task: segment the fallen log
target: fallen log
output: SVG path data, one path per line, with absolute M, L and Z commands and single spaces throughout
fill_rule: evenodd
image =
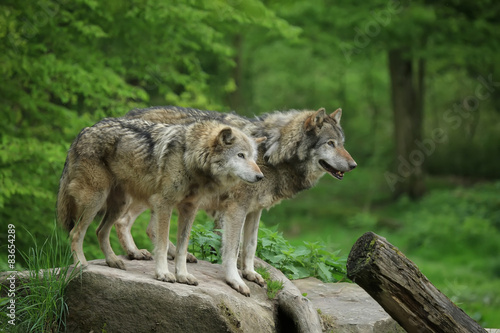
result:
M 348 256 L 347 267 L 348 277 L 370 294 L 385 310 L 393 318 L 408 332 L 445 332 L 456 333 L 460 332 L 469 333 L 479 332 L 485 333 L 486 331 L 433 285 L 420 271 L 416 265 L 412 262 L 397 248 L 381 237 L 371 232 L 367 232 L 356 241 Z

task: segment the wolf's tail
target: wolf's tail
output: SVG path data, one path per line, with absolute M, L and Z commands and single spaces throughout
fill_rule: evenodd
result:
M 58 224 L 63 228 L 69 232 L 73 229 L 74 225 L 74 219 L 75 207 L 73 199 L 68 193 L 69 181 L 70 183 L 68 171 L 69 157 L 68 155 L 65 163 L 60 181 L 58 194 L 57 198 L 56 209 L 56 213 Z

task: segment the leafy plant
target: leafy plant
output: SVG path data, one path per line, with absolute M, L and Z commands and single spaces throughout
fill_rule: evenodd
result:
M 199 223 L 194 225 L 192 229 L 190 238 L 189 245 L 190 252 L 194 255 L 199 259 L 205 260 L 209 261 L 213 263 L 221 263 L 221 253 L 220 249 L 221 245 L 221 236 L 217 229 L 214 233 L 213 225 L 214 226 L 213 222 L 209 222 L 204 224 Z
M 340 250 L 332 253 L 326 250 L 324 245 L 318 243 L 304 242 L 304 246 L 294 247 L 283 237 L 282 233 L 277 231 L 277 226 L 271 228 L 259 227 L 259 235 L 257 245 L 256 256 L 262 259 L 283 272 L 289 279 L 297 279 L 311 276 L 316 277 L 325 282 L 334 282 L 347 280 L 345 267 L 346 259 L 339 257 Z M 221 263 L 221 250 L 220 252 L 221 241 L 220 230 L 213 231 L 213 222 L 194 224 L 191 234 L 189 249 L 196 256 L 200 259 L 207 260 L 213 263 Z
M 304 246 L 294 247 L 283 237 L 282 233 L 277 231 L 277 226 L 270 228 L 260 227 L 256 255 L 280 270 L 291 279 L 297 279 L 311 276 L 316 277 L 325 282 L 334 282 L 347 280 L 345 264 L 346 259 L 338 256 L 340 250 L 332 253 L 326 250 L 324 245 L 314 242 L 303 242 Z

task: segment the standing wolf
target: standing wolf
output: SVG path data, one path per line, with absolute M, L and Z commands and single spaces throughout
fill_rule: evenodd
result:
M 99 212 L 104 212 L 103 220 L 97 231 L 99 242 L 109 266 L 124 269 L 124 264 L 114 253 L 109 242 L 110 231 L 116 220 L 125 214 L 125 210 L 132 202 L 153 210 L 152 219 L 156 236 L 155 240 L 156 278 L 164 281 L 197 284 L 196 278 L 187 273 L 186 258 L 189 233 L 197 210 L 201 201 L 225 192 L 241 180 L 251 183 L 261 180 L 264 176 L 255 162 L 257 153 L 256 142 L 241 131 L 215 121 L 201 121 L 186 125 L 167 125 L 140 120 L 112 119 L 108 118 L 82 131 L 70 147 L 60 182 L 57 204 L 57 216 L 59 221 L 70 233 L 75 263 L 87 265 L 82 244 L 87 228 Z M 169 273 L 167 259 L 170 217 L 175 206 L 179 212 L 178 240 L 175 265 L 176 275 Z
M 357 164 L 344 147 L 345 136 L 340 124 L 342 111 L 339 109 L 327 116 L 324 107 L 316 111 L 299 111 L 275 112 L 251 119 L 232 114 L 223 114 L 211 111 L 204 111 L 174 107 L 155 107 L 141 110 L 133 110 L 124 117 L 146 119 L 157 122 L 172 124 L 184 124 L 197 119 L 216 119 L 241 129 L 246 133 L 258 137 L 263 136 L 267 137 L 265 144 L 260 146 L 257 163 L 265 176 L 264 180 L 252 186 L 241 183 L 229 191 L 202 203 L 200 208 L 215 212 L 215 216 L 223 226 L 222 258 L 226 282 L 232 287 L 248 297 L 251 292 L 237 272 L 237 260 L 241 232 L 243 229 L 243 243 L 241 255 L 243 277 L 264 286 L 264 280 L 254 269 L 254 260 L 257 243 L 258 227 L 262 209 L 267 209 L 283 200 L 294 196 L 301 191 L 312 187 L 326 172 L 341 181 L 345 173 L 355 168 Z M 117 230 L 121 244 L 132 258 L 141 258 L 142 254 L 136 247 L 130 234 L 130 228 L 137 216 L 145 209 L 131 201 L 126 213 L 117 222 Z

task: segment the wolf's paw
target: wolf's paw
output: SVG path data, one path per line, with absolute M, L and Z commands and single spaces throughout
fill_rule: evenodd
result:
M 128 258 L 132 260 L 152 260 L 153 258 L 152 254 L 147 250 L 145 249 L 140 249 L 139 251 L 135 251 L 128 254 Z
M 262 287 L 264 287 L 266 284 L 265 280 L 264 280 L 260 274 L 255 271 L 243 271 L 242 273 L 243 277 L 249 281 L 250 281 L 254 282 L 258 284 Z
M 121 259 L 115 258 L 111 259 L 107 259 L 106 262 L 107 263 L 109 267 L 116 268 L 123 270 L 127 270 L 126 269 L 124 262 Z
M 168 272 L 156 272 L 155 275 L 156 279 L 160 280 L 161 281 L 175 283 L 176 281 L 175 275 L 174 274 L 167 271 Z
M 187 259 L 185 260 L 189 263 L 196 263 L 198 262 L 196 257 L 192 254 L 188 252 L 187 255 Z
M 189 274 L 176 274 L 176 278 L 177 282 L 186 284 L 191 285 L 198 285 L 198 281 L 193 275 L 188 273 Z
M 234 289 L 245 296 L 250 297 L 250 290 L 248 286 L 241 280 L 241 282 L 236 280 L 230 280 L 226 279 L 226 282 Z

